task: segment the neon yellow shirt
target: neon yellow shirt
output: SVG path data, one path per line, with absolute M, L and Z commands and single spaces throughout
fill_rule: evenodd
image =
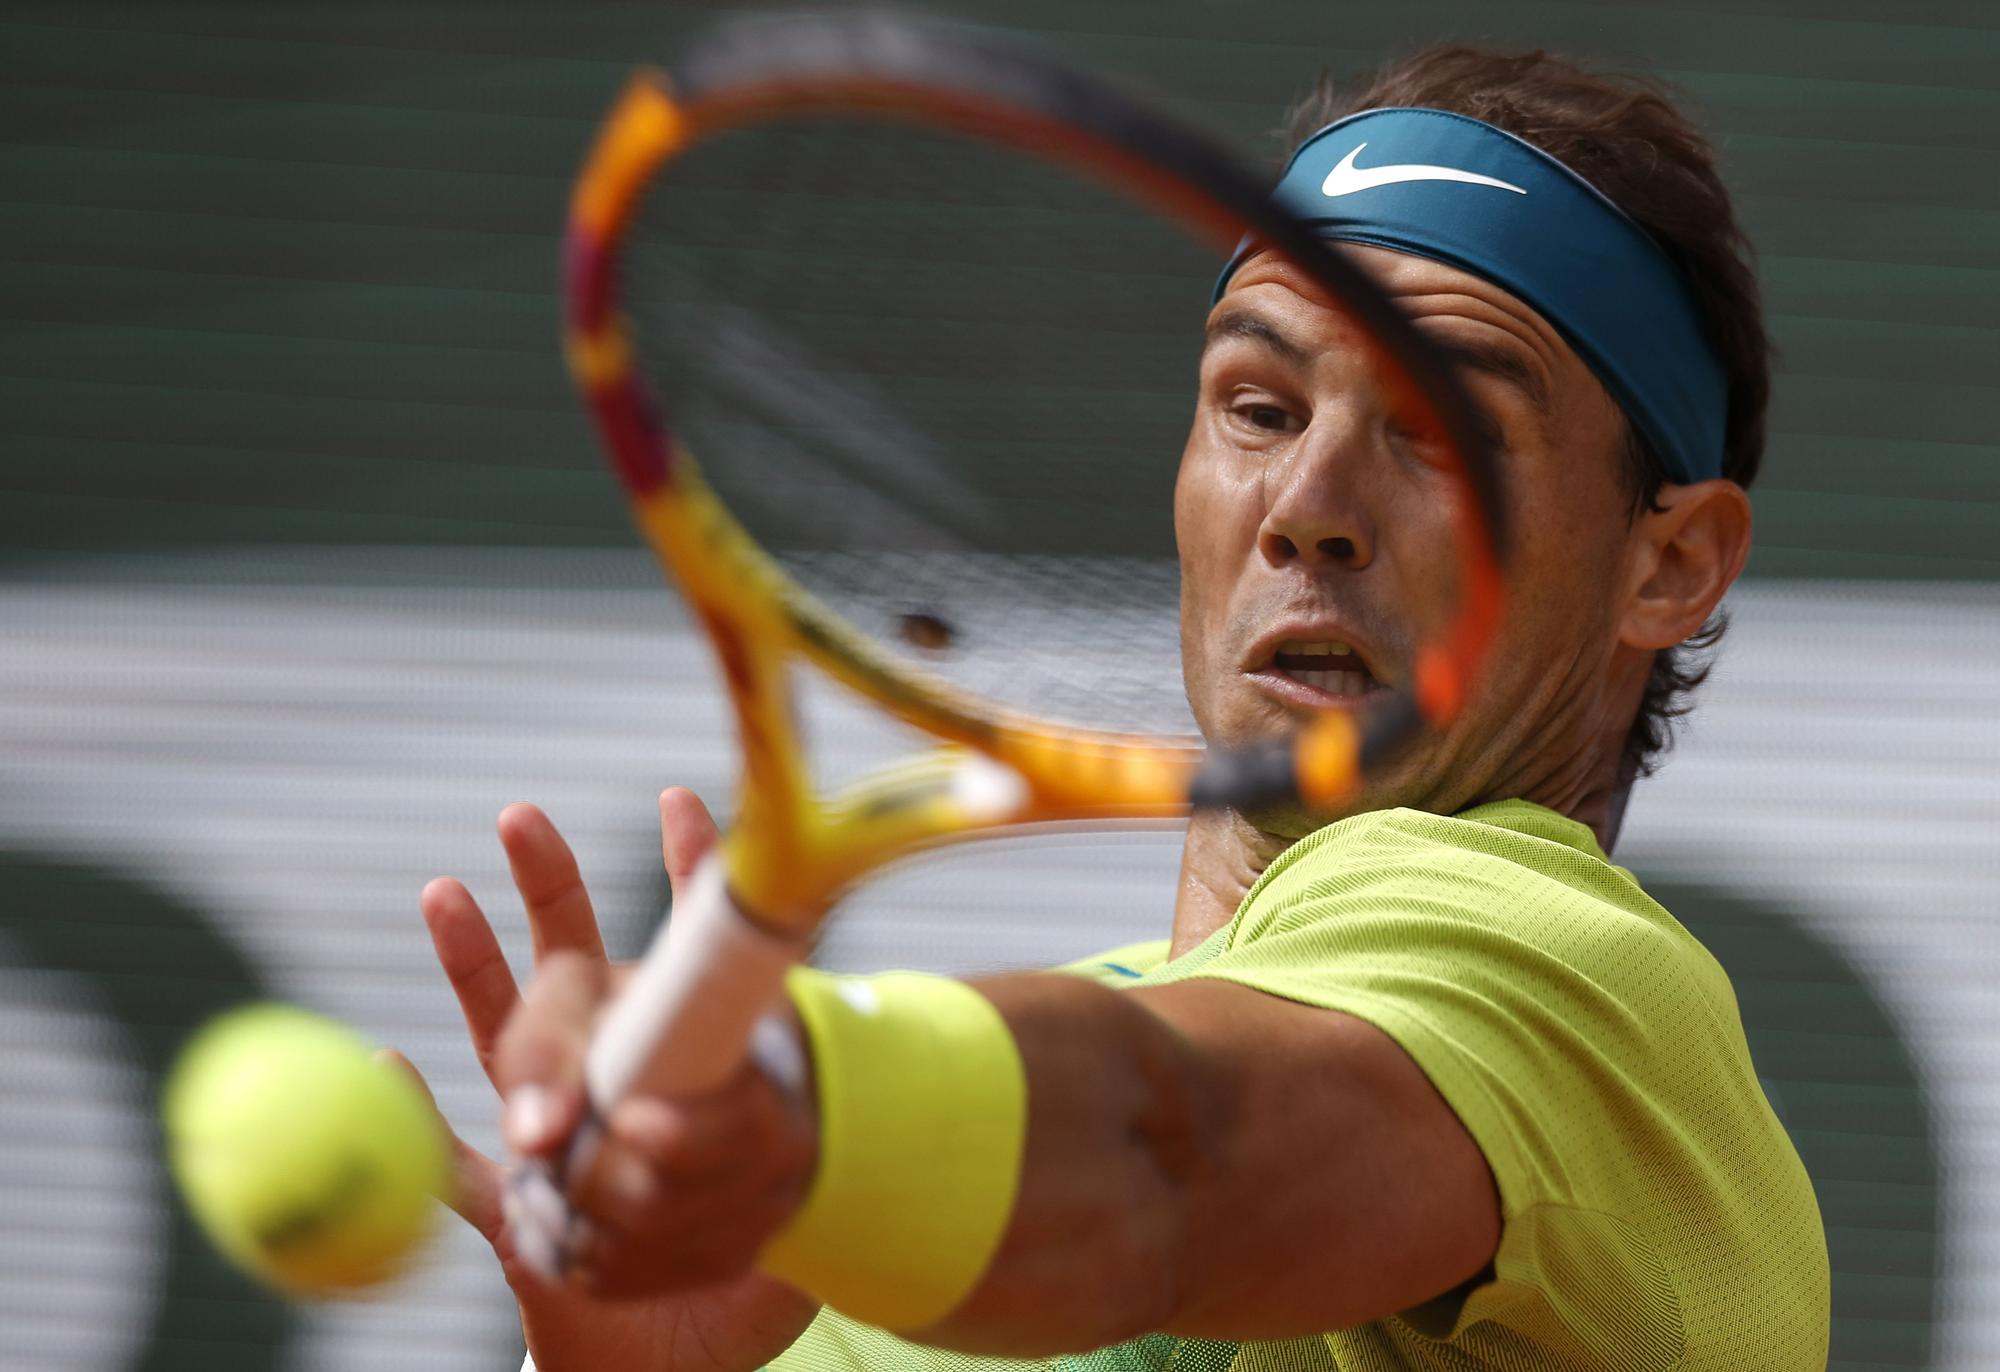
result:
M 1392 1035 L 1422 1068 L 1481 1147 L 1497 1181 L 1505 1226 L 1492 1269 L 1472 1287 L 1394 1317 L 1308 1339 L 1252 1345 L 1154 1335 L 1098 1352 L 1029 1363 L 924 1349 L 826 1311 L 773 1366 L 781 1372 L 1008 1372 L 1031 1367 L 1063 1372 L 1372 1372 L 1558 1369 L 1821 1372 L 1828 1356 L 1829 1274 L 1823 1229 L 1809 1179 L 1755 1079 L 1732 990 L 1719 964 L 1622 869 L 1611 865 L 1586 827 L 1526 801 L 1506 801 L 1447 818 L 1402 809 L 1358 816 L 1324 828 L 1286 850 L 1248 894 L 1228 926 L 1169 963 L 1164 943 L 1140 945 L 1067 969 L 1130 987 L 1212 977 L 1360 1017 Z

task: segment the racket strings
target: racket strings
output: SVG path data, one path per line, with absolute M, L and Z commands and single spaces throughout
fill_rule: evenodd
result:
M 857 627 L 963 691 L 1044 718 L 1124 731 L 1182 736 L 1195 732 L 1181 685 L 1177 617 L 1178 567 L 1172 560 L 953 552 L 939 554 L 853 555 L 836 552 L 792 554 L 779 559 L 799 581 Z
M 804 118 L 724 137 L 668 169 L 640 213 L 622 265 L 638 355 L 669 421 L 731 512 L 800 585 L 876 641 L 930 674 L 1006 708 L 1082 727 L 1183 735 L 1192 732 L 1179 669 L 1171 488 L 1192 407 L 1201 326 L 1215 255 L 1178 226 L 1022 153 L 887 123 Z

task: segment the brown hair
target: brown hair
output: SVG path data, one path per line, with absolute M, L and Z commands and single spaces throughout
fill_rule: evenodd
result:
M 1720 175 L 1712 145 L 1655 80 L 1594 72 L 1548 52 L 1504 53 L 1447 43 L 1392 61 L 1358 85 L 1325 76 L 1286 116 L 1288 148 L 1295 148 L 1315 131 L 1351 113 L 1376 107 L 1409 106 L 1443 109 L 1482 120 L 1533 144 L 1587 180 L 1651 235 L 1680 268 L 1730 383 L 1722 474 L 1746 488 L 1754 481 L 1764 453 L 1770 357 L 1752 254 Z M 1728 622 L 1721 610 L 1683 644 L 1656 653 L 1642 701 L 1624 745 L 1621 776 L 1650 775 L 1671 742 L 1673 721 L 1692 707 L 1692 692 L 1705 680 Z M 1623 454 L 1635 516 L 1653 506 L 1668 474 L 1658 457 L 1628 423 Z

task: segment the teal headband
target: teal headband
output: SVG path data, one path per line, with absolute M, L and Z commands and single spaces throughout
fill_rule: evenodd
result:
M 1680 271 L 1650 236 L 1585 180 L 1529 143 L 1476 119 L 1428 108 L 1365 110 L 1318 131 L 1296 151 L 1273 195 L 1328 239 L 1362 243 L 1427 257 L 1476 274 L 1525 301 L 1560 332 L 1601 381 L 1677 484 L 1721 476 L 1728 384 Z M 1245 241 L 1215 286 L 1217 298 L 1256 246 Z

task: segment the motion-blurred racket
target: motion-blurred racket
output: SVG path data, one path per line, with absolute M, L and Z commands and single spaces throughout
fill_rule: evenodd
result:
M 867 13 L 808 13 L 724 24 L 667 71 L 639 74 L 601 132 L 572 200 L 566 264 L 567 354 L 640 527 L 715 645 L 738 722 L 742 782 L 734 825 L 601 1027 L 588 1058 L 588 1091 L 600 1112 L 636 1086 L 683 1095 L 715 1086 L 741 1064 L 752 1030 L 833 903 L 863 875 L 921 847 L 1006 826 L 1178 816 L 1190 806 L 1293 798 L 1334 812 L 1366 769 L 1456 708 L 1493 628 L 1499 605 L 1498 484 L 1464 398 L 1382 294 L 1267 197 L 1266 181 L 1164 113 L 1048 59 L 964 30 Z M 1179 667 L 1171 491 L 1192 408 L 1204 314 L 1217 263 L 1247 233 L 1308 271 L 1401 376 L 1411 423 L 1429 430 L 1457 482 L 1459 572 L 1454 603 L 1435 607 L 1413 684 L 1354 721 L 1341 713 L 1251 753 L 1205 760 L 1192 737 Z M 812 775 L 800 740 L 794 677 L 807 666 L 929 738 L 926 750 L 829 792 Z M 557 1267 L 565 1241 L 552 1179 L 521 1172 L 513 1205 L 525 1252 Z

